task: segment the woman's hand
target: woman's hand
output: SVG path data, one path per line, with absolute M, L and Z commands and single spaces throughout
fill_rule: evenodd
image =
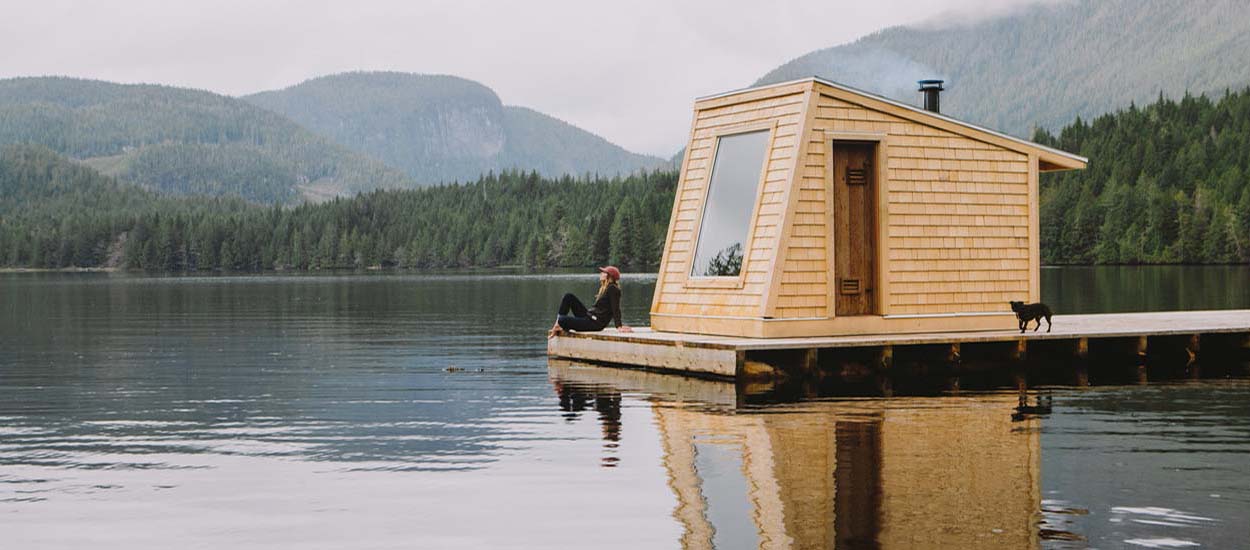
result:
M 632 333 L 633 329 L 632 328 L 628 326 L 623 325 L 616 329 L 620 332 L 628 333 Z

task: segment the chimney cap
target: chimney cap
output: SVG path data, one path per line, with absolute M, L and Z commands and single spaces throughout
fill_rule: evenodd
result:
M 943 87 L 944 80 L 938 79 L 926 79 L 917 81 L 920 87 L 919 91 L 934 90 L 940 91 L 945 89 Z

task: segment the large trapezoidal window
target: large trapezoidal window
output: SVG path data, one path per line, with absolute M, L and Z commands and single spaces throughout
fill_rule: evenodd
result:
M 698 237 L 691 275 L 708 277 L 723 276 L 738 276 L 741 272 L 753 209 L 768 147 L 769 130 L 763 130 L 738 134 L 721 136 L 718 142 Z

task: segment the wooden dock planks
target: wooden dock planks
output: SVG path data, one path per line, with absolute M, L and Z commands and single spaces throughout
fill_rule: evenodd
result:
M 687 373 L 731 377 L 739 376 L 746 351 L 807 350 L 833 348 L 871 348 L 875 347 L 1064 340 L 1077 340 L 1076 350 L 1086 346 L 1081 340 L 1135 338 L 1141 340 L 1151 337 L 1250 333 L 1250 310 L 1210 310 L 1202 311 L 1097 314 L 1055 316 L 1053 330 L 1047 333 L 1044 325 L 1038 332 L 998 331 L 946 332 L 764 339 L 657 332 L 642 327 L 629 334 L 612 331 L 566 335 L 549 340 L 548 353 L 551 357 L 654 368 Z

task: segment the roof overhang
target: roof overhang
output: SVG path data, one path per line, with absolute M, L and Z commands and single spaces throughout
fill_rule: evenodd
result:
M 820 85 L 828 88 L 839 98 L 876 110 L 883 110 L 913 121 L 937 127 L 1012 150 L 1037 157 L 1039 172 L 1045 172 L 1084 169 L 1088 162 L 1086 158 L 933 112 L 876 94 L 817 77 L 807 77 L 790 81 L 735 90 L 696 98 L 696 108 L 706 108 L 769 97 L 775 91 L 777 95 L 795 93 L 799 87 Z

